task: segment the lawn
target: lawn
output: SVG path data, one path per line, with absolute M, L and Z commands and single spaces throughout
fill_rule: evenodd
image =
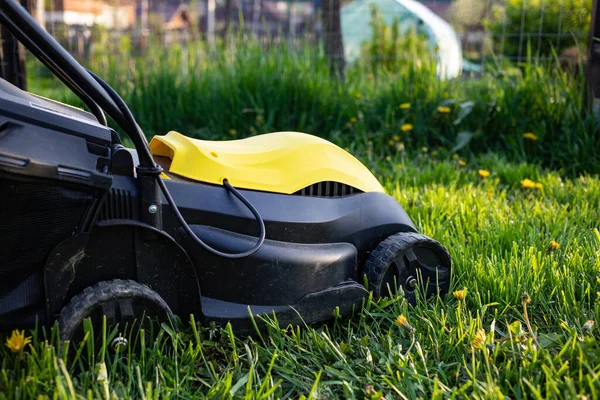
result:
M 167 329 L 137 357 L 111 358 L 98 354 L 88 363 L 67 363 L 59 354 L 55 332 L 37 330 L 24 332 L 33 340 L 22 352 L 13 352 L 3 345 L 0 349 L 0 398 L 236 398 L 293 399 L 516 398 L 600 398 L 600 332 L 596 323 L 600 307 L 600 198 L 598 122 L 583 110 L 581 82 L 551 68 L 527 65 L 514 77 L 495 70 L 479 81 L 437 82 L 429 69 L 405 68 L 397 74 L 349 69 L 344 83 L 329 78 L 325 61 L 278 51 L 258 52 L 250 47 L 230 57 L 205 58 L 184 49 L 172 49 L 134 62 L 100 57 L 91 62 L 124 97 L 148 135 L 175 129 L 191 136 L 222 139 L 243 137 L 276 130 L 296 130 L 322 135 L 348 150 L 369 166 L 384 186 L 406 209 L 420 231 L 446 244 L 454 260 L 453 290 L 443 299 L 431 299 L 410 307 L 401 296 L 367 303 L 351 317 L 335 318 L 328 324 L 289 327 L 270 322 L 268 332 L 240 338 L 229 330 L 194 324 L 178 334 Z M 74 97 L 38 76 L 31 83 L 32 91 L 78 105 Z
M 388 191 L 404 205 L 420 230 L 447 245 L 455 262 L 454 290 L 462 292 L 410 306 L 400 296 L 366 304 L 361 313 L 323 325 L 287 327 L 272 322 L 267 333 L 250 337 L 235 337 L 230 331 L 199 327 L 176 334 L 165 330 L 157 343 L 149 343 L 140 358 L 97 360 L 81 371 L 57 357 L 52 336 L 45 341 L 41 332 L 33 333 L 33 344 L 22 353 L 12 353 L 5 347 L 0 352 L 2 363 L 0 377 L 1 398 L 106 398 L 110 397 L 165 398 L 361 398 L 377 399 L 408 398 L 597 398 L 600 393 L 600 335 L 595 322 L 599 317 L 600 241 L 600 179 L 585 175 L 567 180 L 559 173 L 523 163 L 511 163 L 496 154 L 483 155 L 465 163 L 453 158 L 438 160 L 428 152 L 409 159 L 365 162 L 376 171 Z M 525 179 L 541 184 L 528 189 Z M 490 171 L 490 175 L 483 179 L 478 170 Z

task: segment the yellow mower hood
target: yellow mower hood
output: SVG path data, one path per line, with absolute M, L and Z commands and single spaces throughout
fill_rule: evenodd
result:
M 326 181 L 342 183 L 365 192 L 384 192 L 383 187 L 373 175 L 361 162 L 344 150 L 330 142 L 316 136 L 295 132 L 278 132 L 260 135 L 238 140 L 220 141 L 209 141 L 190 138 L 172 130 L 167 135 L 154 137 L 149 144 L 153 155 L 171 158 L 171 164 L 168 172 L 189 179 L 212 184 L 221 184 L 226 178 L 234 187 L 253 190 L 290 194 L 313 184 Z

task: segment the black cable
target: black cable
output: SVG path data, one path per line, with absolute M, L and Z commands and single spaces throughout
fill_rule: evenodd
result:
M 181 224 L 184 230 L 194 241 L 194 242 L 215 255 L 230 259 L 234 259 L 243 258 L 251 255 L 258 251 L 264 242 L 266 234 L 264 222 L 261 216 L 252 204 L 245 198 L 225 179 L 223 182 L 224 186 L 250 210 L 259 224 L 260 230 L 259 239 L 252 249 L 241 253 L 228 253 L 222 252 L 211 247 L 198 238 L 188 225 L 178 209 L 173 199 L 168 191 L 164 182 L 160 177 L 156 177 L 158 183 L 174 214 Z
M 260 230 L 259 239 L 252 249 L 241 253 L 225 253 L 211 247 L 196 236 L 181 214 L 165 183 L 160 177 L 161 167 L 157 165 L 152 161 L 156 170 L 150 172 L 155 173 L 155 177 L 158 184 L 173 212 L 185 231 L 194 241 L 194 242 L 213 254 L 224 258 L 233 259 L 243 258 L 251 255 L 258 251 L 264 242 L 266 235 L 266 231 L 264 221 L 254 206 L 244 197 L 225 179 L 222 181 L 225 188 L 241 201 L 252 213 L 259 224 Z M 145 136 L 123 99 L 109 85 L 96 75 L 90 71 L 88 71 L 92 77 L 96 80 L 109 95 L 122 112 L 125 119 L 129 124 L 129 128 L 136 131 L 135 133 L 143 138 L 146 144 Z M 144 147 L 152 159 L 150 152 L 149 147 Z M 130 136 L 133 134 L 128 132 Z

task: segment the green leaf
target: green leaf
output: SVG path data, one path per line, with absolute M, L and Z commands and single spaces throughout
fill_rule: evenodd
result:
M 509 328 L 513 335 L 516 336 L 520 336 L 524 333 L 521 322 L 517 320 L 509 325 Z
M 452 148 L 451 152 L 456 152 L 468 145 L 472 138 L 474 136 L 472 132 L 466 131 L 462 131 L 457 134 L 455 146 Z
M 249 374 L 246 374 L 241 378 L 234 384 L 230 390 L 230 395 L 233 396 L 235 395 L 238 390 L 248 382 L 249 378 Z
M 458 102 L 454 99 L 448 99 L 443 101 L 437 106 L 440 107 L 447 107 L 452 106 Z
M 472 101 L 468 101 L 459 105 L 459 109 L 457 117 L 452 124 L 456 125 L 460 124 L 468 115 L 470 115 L 474 107 L 475 103 Z

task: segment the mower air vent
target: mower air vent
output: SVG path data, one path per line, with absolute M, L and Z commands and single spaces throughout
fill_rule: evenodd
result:
M 124 219 L 134 219 L 134 208 L 131 193 L 121 189 L 112 189 L 109 194 L 101 209 L 98 219 L 101 220 Z
M 3 323 L 3 315 L 14 315 L 7 320 L 18 315 L 20 322 L 29 319 L 35 321 L 35 306 L 43 305 L 43 269 L 49 253 L 62 241 L 77 233 L 94 199 L 92 194 L 42 181 L 29 182 L 0 178 L 0 327 Z
M 325 182 L 320 182 L 309 186 L 297 191 L 294 195 L 306 196 L 323 197 L 341 197 L 348 196 L 354 194 L 361 193 L 362 191 L 351 186 L 342 183 L 327 181 Z

